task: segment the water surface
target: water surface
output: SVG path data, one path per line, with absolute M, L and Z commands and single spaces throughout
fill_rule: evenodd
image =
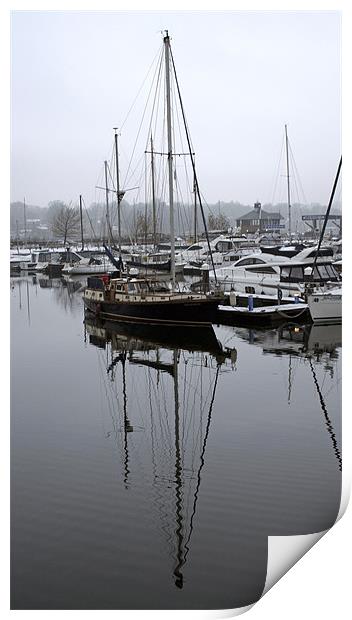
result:
M 12 278 L 11 360 L 12 580 L 12 609 L 64 609 L 237 608 L 257 601 L 263 590 L 266 576 L 268 535 L 311 534 L 332 526 L 339 510 L 341 481 L 341 326 L 294 328 L 261 331 L 215 325 L 216 337 L 181 336 L 167 331 L 133 334 L 115 325 L 85 321 L 80 281 L 49 280 L 43 276 Z

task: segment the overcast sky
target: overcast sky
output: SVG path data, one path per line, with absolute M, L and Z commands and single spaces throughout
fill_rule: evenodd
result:
M 162 41 L 161 30 L 167 28 L 172 38 L 172 47 L 196 155 L 200 187 L 208 203 L 233 200 L 247 203 L 286 200 L 282 188 L 274 190 L 284 133 L 284 124 L 288 125 L 289 138 L 303 191 L 292 199 L 306 198 L 307 202 L 327 203 L 341 152 L 340 17 L 339 12 L 158 12 L 33 12 L 12 13 L 11 92 L 12 96 L 11 199 L 44 206 L 51 200 L 77 201 L 80 193 L 88 204 L 97 198 L 95 187 L 104 159 L 110 159 L 114 126 L 121 127 Z M 129 119 L 121 134 L 121 166 L 127 166 L 139 123 Z M 281 170 L 280 183 L 286 183 Z

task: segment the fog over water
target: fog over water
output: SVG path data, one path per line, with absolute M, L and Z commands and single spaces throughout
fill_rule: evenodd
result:
M 126 171 L 140 122 L 136 113 L 144 108 L 140 102 L 125 121 L 132 104 L 162 43 L 162 30 L 168 28 L 196 156 L 201 189 L 208 202 L 237 200 L 249 204 L 258 199 L 264 202 L 278 202 L 284 198 L 280 188 L 274 197 L 273 190 L 286 123 L 300 179 L 307 202 L 327 203 L 341 150 L 340 121 L 340 15 L 337 11 L 287 12 L 73 12 L 17 11 L 12 14 L 11 36 L 12 40 L 11 91 L 12 98 L 11 201 L 22 200 L 24 195 L 30 204 L 45 206 L 53 199 L 75 200 L 81 192 L 88 204 L 96 199 L 96 186 L 103 160 L 110 158 L 114 126 L 121 127 L 121 168 Z

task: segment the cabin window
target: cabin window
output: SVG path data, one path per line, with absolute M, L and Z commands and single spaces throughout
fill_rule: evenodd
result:
M 232 249 L 232 245 L 233 245 L 231 241 L 221 240 L 215 246 L 216 251 L 223 252 L 227 251 Z
M 251 286 L 246 286 L 245 289 L 245 293 L 250 294 L 254 294 L 255 292 L 255 288 Z
M 331 248 L 320 248 L 318 255 L 318 257 L 334 256 L 333 255 L 333 249 Z M 307 254 L 307 258 L 315 258 L 315 257 L 317 254 L 316 248 L 314 248 L 311 252 Z
M 190 247 L 189 246 L 188 251 L 192 251 L 201 250 L 203 249 L 203 247 L 199 245 L 194 245 Z
M 323 280 L 327 280 L 329 277 L 329 275 L 324 265 L 320 265 L 316 267 L 316 270 L 318 274 L 318 277 Z
M 332 265 L 327 265 L 325 266 L 328 273 L 330 279 L 334 278 L 334 279 L 338 278 L 338 275 L 335 269 Z
M 236 266 L 243 266 L 250 265 L 254 264 L 254 259 L 247 258 L 239 261 Z
M 265 264 L 265 260 L 253 257 L 252 257 L 250 258 L 245 258 L 239 261 L 236 266 L 241 266 L 257 264 Z
M 303 267 L 298 267 L 292 267 L 291 270 L 290 278 L 293 280 L 303 280 Z
M 270 266 L 266 265 L 262 266 L 260 266 L 246 270 L 249 273 L 257 273 L 262 274 L 260 273 L 269 274 L 275 274 L 276 272 L 274 268 Z

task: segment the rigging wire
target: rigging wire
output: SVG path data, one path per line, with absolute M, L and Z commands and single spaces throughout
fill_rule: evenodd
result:
M 152 91 L 154 87 L 154 83 L 156 74 L 156 71 L 155 71 L 151 85 L 149 91 L 146 103 L 143 111 L 142 118 L 140 122 L 133 148 L 129 163 L 127 169 L 123 185 L 127 187 L 127 181 L 131 165 L 133 159 L 137 144 L 143 124 L 145 116 L 148 106 Z
M 153 67 L 157 57 L 160 56 L 160 53 L 163 53 L 164 46 L 162 44 L 158 51 L 155 55 L 152 61 L 145 77 L 138 91 L 136 96 L 129 109 L 126 116 L 121 125 L 120 130 L 123 128 L 138 98 L 147 79 Z

